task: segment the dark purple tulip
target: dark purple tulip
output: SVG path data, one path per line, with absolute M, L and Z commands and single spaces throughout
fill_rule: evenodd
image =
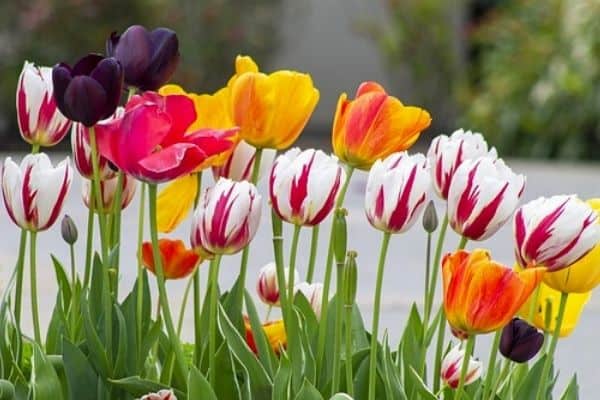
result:
M 499 348 L 502 355 L 511 360 L 518 363 L 523 363 L 528 361 L 534 357 L 542 347 L 544 340 L 544 335 L 535 328 L 519 318 L 514 318 L 510 323 L 503 328 Z
M 78 61 L 72 68 L 64 63 L 57 64 L 53 69 L 53 75 L 54 95 L 59 109 L 67 118 L 81 123 L 88 127 L 92 126 L 101 120 L 113 115 L 120 101 L 123 84 L 123 68 L 115 58 L 106 58 L 97 54 L 89 54 Z
M 145 27 L 138 25 L 132 25 L 120 36 L 114 31 L 107 40 L 106 45 L 107 55 L 116 58 L 123 65 L 126 84 L 141 90 L 156 90 L 169 80 L 177 67 L 180 59 L 178 38 L 175 32 L 166 28 L 158 28 L 150 32 Z

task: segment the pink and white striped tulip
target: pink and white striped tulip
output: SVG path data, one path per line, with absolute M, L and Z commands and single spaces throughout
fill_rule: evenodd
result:
M 457 345 L 451 349 L 443 359 L 441 367 L 441 376 L 446 385 L 454 390 L 458 387 L 462 368 L 464 361 L 465 351 L 460 348 L 460 345 Z M 482 366 L 481 362 L 471 357 L 470 356 L 467 371 L 464 381 L 465 386 L 474 382 L 482 375 Z
M 262 302 L 271 306 L 279 306 L 280 302 L 279 298 L 280 294 L 277 277 L 276 265 L 274 262 L 270 262 L 263 267 L 259 272 L 257 287 L 257 292 Z M 289 275 L 289 269 L 285 267 L 284 274 L 285 280 L 287 280 Z M 297 280 L 297 275 L 295 270 L 294 273 L 294 281 L 292 285 L 296 286 Z
M 221 177 L 214 186 L 206 190 L 201 197 L 199 205 L 194 214 L 191 235 L 191 243 L 194 248 L 200 248 L 211 254 L 234 254 L 243 249 L 253 238 L 258 228 L 261 214 L 261 197 L 254 185 L 246 181 L 237 182 Z
M 383 160 L 377 160 L 373 165 L 369 173 L 366 189 L 365 200 L 365 209 L 367 217 L 372 226 L 384 232 L 397 233 L 406 231 L 413 225 L 426 203 L 430 191 L 431 179 L 427 160 L 423 154 L 408 155 L 405 151 L 392 154 Z
M 510 218 L 517 207 L 523 193 L 525 182 L 525 177 L 514 173 L 501 159 L 494 160 L 488 157 L 482 157 L 472 160 L 466 160 L 455 172 L 448 192 L 447 209 L 450 226 L 459 234 L 471 240 L 482 240 L 486 239 L 498 231 Z
M 115 177 L 101 181 L 100 186 L 102 194 L 102 213 L 111 213 L 114 207 L 114 202 L 118 185 L 118 178 L 116 175 Z M 121 199 L 121 210 L 125 209 L 131 202 L 135 194 L 137 186 L 137 181 L 132 177 L 127 175 L 123 175 Z M 92 186 L 92 181 L 84 178 L 82 184 L 82 188 L 81 193 L 84 204 L 89 208 L 90 206 L 90 197 Z M 95 204 L 94 209 L 98 206 Z
M 5 161 L 2 177 L 2 189 L 5 206 L 10 217 L 15 224 L 24 229 L 31 231 L 42 231 L 51 227 L 59 216 L 70 188 L 73 173 L 67 157 L 54 168 L 46 153 L 28 154 L 18 166 L 9 156 Z
M 93 169 L 91 157 L 91 149 L 89 139 L 88 128 L 80 123 L 75 123 L 72 125 L 71 142 L 74 164 L 77 170 L 82 177 L 88 179 L 92 179 L 93 175 Z M 99 155 L 99 175 L 101 180 L 110 179 L 116 176 L 116 172 L 110 168 L 109 164 L 107 159 Z
M 296 225 L 313 226 L 322 222 L 333 210 L 339 191 L 346 178 L 346 173 L 336 157 L 328 155 L 320 150 L 310 149 L 301 151 L 297 147 L 277 157 L 271 171 L 269 186 L 270 198 L 273 209 L 283 220 Z
M 302 282 L 295 285 L 295 292 L 301 292 L 305 296 L 318 319 L 320 318 L 322 302 L 323 290 L 323 283 L 314 283 Z
M 220 177 L 231 179 L 235 181 L 243 181 L 241 180 L 251 181 L 253 171 L 256 152 L 256 148 L 244 141 L 242 139 L 236 146 L 232 153 L 224 164 L 220 166 L 212 168 L 213 176 L 216 182 Z M 276 155 L 276 149 L 263 148 L 259 168 L 258 179 L 266 173 L 271 167 Z
M 513 225 L 515 244 L 515 252 L 518 263 L 523 267 L 544 266 L 550 271 L 555 271 L 569 266 L 585 255 L 600 242 L 600 229 L 598 213 L 591 206 L 574 195 L 557 195 L 549 198 L 541 197 L 525 204 L 516 211 L 513 221 Z
M 447 199 L 451 181 L 456 171 L 464 161 L 481 157 L 488 157 L 492 159 L 497 159 L 497 154 L 495 148 L 488 149 L 488 144 L 480 133 L 475 133 L 458 129 L 449 136 L 445 135 L 440 135 L 434 138 L 432 141 L 427 154 L 431 168 L 432 179 L 434 188 L 439 197 L 443 199 Z
M 52 146 L 60 142 L 67 135 L 71 122 L 58 109 L 53 93 L 52 67 L 38 67 L 26 60 L 19 78 L 16 95 L 16 106 L 20 133 L 24 140 L 33 145 Z
M 174 391 L 164 389 L 162 390 L 161 390 L 156 393 L 149 393 L 143 396 L 140 400 L 177 400 L 177 398 L 173 392 Z

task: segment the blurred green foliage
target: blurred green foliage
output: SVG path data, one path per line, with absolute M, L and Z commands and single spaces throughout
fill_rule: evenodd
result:
M 182 58 L 181 63 L 172 81 L 184 85 L 188 90 L 198 92 L 211 92 L 224 85 L 234 70 L 234 58 L 238 53 L 251 54 L 259 64 L 266 62 L 278 43 L 278 22 L 282 0 L 257 0 L 253 1 L 237 0 L 33 0 L 29 1 L 0 1 L 0 133 L 1 149 L 24 145 L 20 139 L 15 113 L 15 91 L 19 73 L 25 60 L 49 66 L 61 61 L 71 63 L 88 52 L 104 52 L 104 41 L 112 31 L 122 32 L 131 24 L 141 24 L 149 28 L 165 26 L 175 30 L 179 35 Z

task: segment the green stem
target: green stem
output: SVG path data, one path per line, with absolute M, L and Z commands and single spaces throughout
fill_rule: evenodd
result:
M 465 248 L 467 243 L 468 243 L 468 238 L 464 236 L 461 237 L 457 250 L 461 250 Z
M 272 311 L 273 307 L 273 306 L 269 304 L 267 308 L 267 310 L 265 318 L 265 323 L 269 322 L 270 315 Z
M 499 387 L 501 387 L 501 383 L 505 380 L 509 373 L 511 366 L 511 361 L 507 357 L 504 361 L 504 365 L 498 377 L 494 382 L 491 388 L 488 400 L 494 400 L 496 397 L 496 393 Z M 484 398 L 485 393 L 484 391 L 482 398 Z
M 187 304 L 190 290 L 192 286 L 193 280 L 194 280 L 192 275 L 188 281 L 185 288 L 181 306 L 180 309 L 179 317 L 177 327 L 177 335 L 180 336 L 184 317 Z M 199 268 L 197 266 L 196 270 Z M 193 273 L 196 274 L 196 271 Z
M 198 205 L 201 196 L 202 190 L 202 171 L 195 173 L 197 182 L 197 190 L 196 195 L 194 199 L 194 209 L 196 209 Z
M 210 264 L 209 273 L 210 289 L 211 291 L 209 316 L 209 373 L 210 383 L 213 388 L 216 388 L 216 379 L 217 375 L 216 366 L 216 339 L 217 319 L 218 297 L 218 279 L 220 259 L 220 255 L 215 255 Z
M 430 270 L 431 264 L 431 240 L 432 236 L 431 233 L 427 233 L 426 256 L 425 272 L 424 293 L 424 311 L 422 335 L 421 340 L 422 351 L 420 367 L 420 375 L 424 382 L 427 382 L 426 369 L 425 369 L 427 349 L 426 347 L 427 331 L 430 316 L 428 312 L 427 301 L 428 303 L 429 293 Z
M 137 244 L 136 250 L 137 252 L 137 282 L 136 286 L 137 290 L 136 303 L 136 318 L 138 353 L 141 358 L 145 357 L 142 353 L 143 327 L 143 302 L 144 298 L 143 285 L 143 277 L 142 248 L 143 241 L 144 221 L 146 187 L 146 183 L 141 183 L 141 188 L 139 208 L 138 221 Z
M 77 276 L 76 271 L 75 258 L 74 245 L 70 244 L 69 248 L 70 248 L 71 277 L 71 282 L 72 286 L 71 293 L 70 321 L 71 327 L 70 331 L 71 335 L 71 339 L 75 340 L 75 333 L 76 327 L 77 315 L 75 311 L 76 297 L 76 286 Z
M 185 361 L 178 337 L 175 329 L 166 291 L 164 274 L 158 241 L 157 221 L 156 214 L 157 190 L 157 185 L 152 183 L 148 183 L 149 205 L 150 231 L 157 283 L 159 294 L 159 302 L 169 338 L 170 338 L 171 346 L 175 354 L 176 363 L 180 369 L 180 372 L 185 374 L 187 371 Z
M 345 328 L 346 337 L 345 341 L 346 365 L 346 390 L 348 394 L 352 397 L 354 397 L 353 376 L 353 371 L 352 332 L 352 305 L 345 305 Z
M 288 293 L 288 297 L 293 304 L 294 298 L 294 284 L 295 270 L 297 254 L 299 239 L 301 229 L 301 225 L 295 225 L 294 228 L 292 241 L 291 245 L 290 256 L 290 262 L 288 274 L 287 286 Z
M 550 373 L 550 369 L 552 365 L 557 344 L 565 313 L 568 297 L 568 293 L 561 293 L 560 302 L 556 323 L 550 346 L 547 353 L 542 372 L 541 379 L 537 394 L 536 399 L 540 400 L 545 399 L 546 387 L 548 376 Z
M 460 375 L 459 380 L 458 386 L 456 392 L 455 400 L 460 400 L 462 397 L 465 381 L 468 370 L 470 358 L 473 352 L 475 341 L 476 336 L 471 334 L 467 340 L 463 362 Z
M 371 342 L 370 354 L 368 396 L 369 400 L 375 400 L 377 355 L 378 339 L 379 317 L 381 302 L 381 294 L 385 262 L 391 234 L 389 232 L 385 232 L 383 236 L 377 271 L 376 285 L 374 301 Z
M 343 311 L 344 299 L 344 281 L 343 277 L 344 269 L 344 262 L 337 264 L 336 273 L 336 313 L 334 335 L 333 363 L 332 382 L 330 397 L 333 396 L 338 390 L 341 371 L 341 337 L 344 315 Z
M 202 348 L 201 343 L 201 324 L 200 287 L 200 277 L 199 268 L 197 267 L 194 273 L 193 278 L 194 285 L 193 283 L 194 319 L 194 365 L 199 369 L 201 352 Z
M 443 353 L 444 345 L 444 341 L 446 326 L 446 321 L 444 316 L 442 315 L 440 319 L 438 328 L 437 337 L 436 352 L 434 364 L 433 385 L 433 390 L 436 394 L 440 388 L 441 370 L 441 365 Z
M 319 231 L 319 225 L 312 226 L 310 253 L 307 273 L 306 280 L 308 283 L 312 283 L 314 276 L 314 272 L 316 260 L 317 251 L 318 247 Z
M 498 329 L 495 333 L 492 346 L 490 352 L 488 367 L 487 367 L 485 380 L 482 393 L 482 398 L 485 398 L 487 393 L 488 389 L 492 383 L 494 375 L 499 344 L 502 333 L 502 329 Z
M 16 281 L 15 302 L 14 309 L 15 321 L 18 328 L 20 330 L 22 298 L 23 279 L 24 273 L 24 261 L 26 248 L 27 238 L 27 231 L 22 228 L 19 245 L 19 250 L 17 262 L 15 267 L 17 272 L 16 275 Z
M 33 144 L 32 147 L 31 154 L 35 154 L 39 153 L 40 149 L 40 145 L 37 143 Z
M 121 217 L 122 209 L 121 205 L 122 201 L 122 194 L 124 178 L 123 172 L 119 170 L 117 180 L 117 188 L 113 202 L 112 221 L 112 226 L 110 232 L 110 244 L 111 252 L 114 248 L 114 256 L 115 263 L 114 267 L 116 271 L 113 283 L 112 281 L 114 297 L 118 299 L 118 285 L 119 271 L 120 245 L 121 223 Z
M 88 214 L 87 225 L 86 248 L 85 268 L 83 285 L 86 289 L 90 283 L 91 275 L 91 268 L 93 253 L 92 247 L 93 243 L 93 236 L 94 214 L 94 192 L 93 187 L 90 186 L 90 197 Z
M 253 169 L 251 178 L 251 182 L 255 185 L 257 184 L 260 170 L 260 166 L 263 152 L 263 148 L 257 148 L 255 153 L 254 160 Z
M 32 314 L 34 330 L 34 336 L 35 340 L 40 346 L 42 345 L 40 328 L 38 304 L 37 285 L 36 260 L 37 232 L 31 230 L 30 235 L 30 258 L 31 300 Z
M 448 217 L 447 212 L 442 222 L 439 234 L 437 241 L 435 254 L 433 264 L 433 269 L 431 275 L 431 282 L 429 286 L 428 293 L 428 297 L 426 303 L 425 312 L 427 315 L 431 315 L 431 311 L 436 290 L 441 258 L 443 247 L 448 225 Z

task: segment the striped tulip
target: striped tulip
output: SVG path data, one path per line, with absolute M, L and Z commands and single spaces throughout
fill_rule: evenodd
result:
M 450 388 L 454 389 L 458 388 L 463 362 L 464 364 L 465 351 L 460 348 L 460 345 L 457 345 L 451 349 L 443 359 L 441 367 L 441 376 L 443 380 Z M 464 381 L 464 386 L 474 382 L 481 376 L 482 370 L 482 366 L 481 362 L 470 357 L 466 375 Z
M 316 283 L 300 282 L 295 287 L 295 291 L 300 292 L 305 296 L 312 308 L 318 318 L 320 318 L 322 302 L 323 290 L 323 283 Z
M 107 213 L 112 212 L 114 208 L 114 202 L 118 186 L 118 177 L 115 177 L 101 181 L 100 186 L 102 194 L 102 212 Z M 137 181 L 129 175 L 123 175 L 121 199 L 121 210 L 125 209 L 131 202 L 135 194 L 137 186 Z M 90 196 L 93 182 L 87 179 L 83 179 L 81 192 L 84 203 L 88 209 L 90 206 Z M 94 205 L 95 210 L 98 205 Z
M 398 233 L 406 231 L 413 225 L 426 203 L 431 182 L 426 158 L 421 154 L 409 155 L 405 152 L 391 154 L 385 159 L 376 161 L 369 173 L 366 189 L 365 202 L 365 208 L 367 217 L 372 226 L 385 232 Z
M 5 161 L 2 177 L 2 189 L 5 206 L 10 217 L 15 224 L 24 229 L 31 231 L 42 231 L 51 227 L 55 222 L 60 214 L 71 185 L 73 172 L 67 157 L 54 168 L 46 153 L 28 154 L 18 166 L 9 156 Z
M 566 268 L 583 257 L 600 242 L 600 227 L 598 213 L 588 204 L 580 200 L 574 195 L 559 195 L 548 198 L 541 197 L 524 205 L 517 210 L 513 220 L 516 260 L 521 266 L 526 268 L 538 265 L 544 265 L 551 272 Z
M 294 148 L 277 157 L 271 171 L 269 186 L 270 199 L 274 211 L 285 221 L 298 225 L 311 226 L 318 225 L 330 214 L 333 209 L 340 189 L 346 178 L 346 174 L 335 156 L 329 156 L 320 150 L 310 149 L 304 151 Z
M 165 389 L 161 390 L 156 393 L 150 393 L 148 394 L 143 396 L 140 400 L 177 400 L 176 396 L 174 395 L 173 391 L 169 390 L 163 390 Z
M 447 199 L 451 181 L 456 171 L 464 161 L 481 157 L 488 157 L 493 160 L 497 158 L 496 148 L 488 149 L 488 145 L 481 134 L 460 129 L 453 132 L 450 136 L 444 135 L 440 135 L 434 138 L 432 141 L 427 154 L 431 167 L 431 171 L 434 189 L 440 198 Z
M 280 294 L 277 276 L 276 266 L 274 262 L 271 262 L 267 264 L 260 270 L 257 285 L 257 293 L 262 302 L 270 306 L 279 306 L 280 302 L 279 298 Z M 284 276 L 286 280 L 289 275 L 289 269 L 286 268 L 284 272 Z M 296 271 L 294 271 L 294 281 L 291 285 L 295 285 L 297 281 Z
M 256 152 L 256 148 L 244 141 L 240 141 L 236 146 L 232 153 L 227 159 L 224 164 L 212 168 L 213 175 L 216 181 L 221 177 L 230 179 L 236 181 L 251 181 L 253 171 Z M 271 168 L 276 155 L 276 150 L 266 148 L 263 149 L 259 167 L 258 180 L 267 171 Z
M 195 212 L 192 223 L 191 242 L 193 247 L 201 249 L 211 254 L 234 254 L 243 249 L 253 238 L 258 228 L 261 214 L 261 198 L 255 186 L 247 181 L 236 182 L 222 177 L 213 187 L 206 190 L 201 197 L 199 205 Z
M 52 146 L 58 143 L 67 135 L 71 122 L 58 109 L 56 101 L 53 96 L 52 68 L 46 67 L 37 67 L 32 63 L 26 61 L 18 81 L 16 97 L 16 104 L 19 129 L 24 140 L 33 145 Z
M 501 159 L 494 160 L 486 157 L 482 157 L 471 160 L 466 160 L 455 172 L 448 194 L 447 209 L 450 226 L 459 234 L 472 240 L 484 240 L 499 230 L 513 214 L 523 193 L 525 182 L 525 177 L 514 173 Z

